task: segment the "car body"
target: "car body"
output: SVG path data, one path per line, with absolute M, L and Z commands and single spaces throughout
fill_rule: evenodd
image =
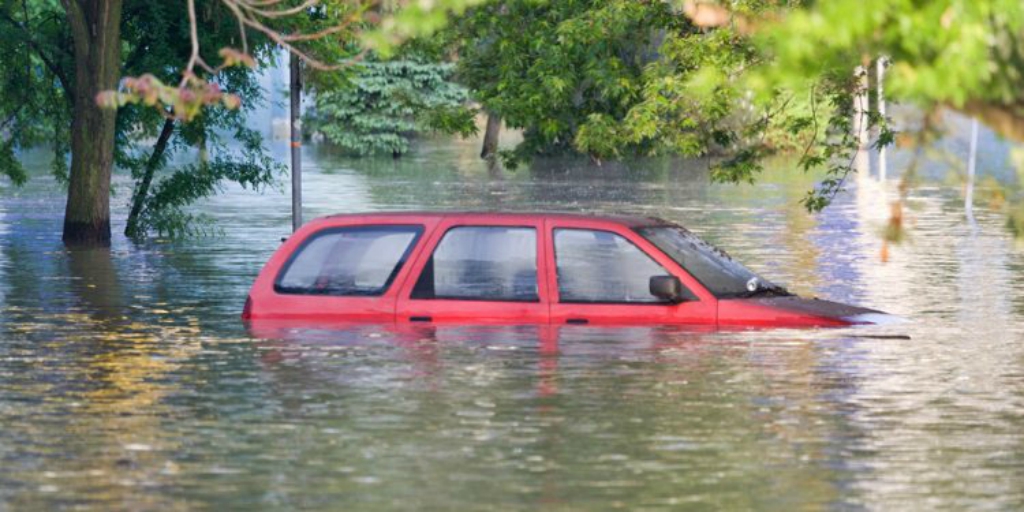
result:
M 832 302 L 798 297 L 766 281 L 680 226 L 655 218 L 542 213 L 401 212 L 334 215 L 311 221 L 287 239 L 268 261 L 253 285 L 242 316 L 247 319 L 306 320 L 328 322 L 399 322 L 490 324 L 665 324 L 710 327 L 817 327 L 875 323 L 881 312 Z

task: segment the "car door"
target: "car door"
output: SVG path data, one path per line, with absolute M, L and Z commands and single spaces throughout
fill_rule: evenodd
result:
M 411 275 L 400 294 L 396 310 L 398 321 L 445 323 L 506 324 L 548 323 L 548 291 L 541 281 L 546 272 L 546 261 L 542 239 L 542 222 L 531 218 L 499 217 L 468 220 L 457 216 L 443 221 L 413 264 Z
M 547 268 L 549 291 L 552 298 L 549 321 L 553 324 L 685 324 L 704 325 L 716 323 L 717 308 L 714 297 L 674 262 L 633 231 L 619 224 L 564 220 L 547 220 L 545 228 L 547 251 L 551 256 Z M 683 302 L 671 303 L 650 294 L 650 277 L 665 275 L 678 277 L 683 286 Z

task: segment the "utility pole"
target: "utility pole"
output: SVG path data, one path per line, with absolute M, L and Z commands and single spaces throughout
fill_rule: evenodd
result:
M 967 167 L 967 181 L 965 195 L 965 210 L 967 218 L 972 226 L 975 224 L 975 220 L 973 210 L 974 182 L 975 182 L 979 123 L 977 118 L 972 118 L 971 129 Z
M 854 160 L 855 169 L 858 174 L 858 182 L 870 176 L 870 166 L 868 122 L 869 108 L 869 86 L 868 71 L 864 65 L 857 67 L 854 72 L 856 83 L 853 98 L 853 115 L 852 126 L 857 144 L 857 148 Z
M 301 149 L 302 143 L 301 108 L 301 60 L 294 53 L 290 53 L 290 126 L 291 138 L 290 142 L 291 158 L 292 213 L 293 232 L 298 230 L 302 223 Z

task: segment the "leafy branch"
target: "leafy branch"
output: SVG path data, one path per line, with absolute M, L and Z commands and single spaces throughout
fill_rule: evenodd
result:
M 316 71 L 334 71 L 347 68 L 362 60 L 369 48 L 361 48 L 352 55 L 347 54 L 351 47 L 347 38 L 358 30 L 380 25 L 390 29 L 396 37 L 403 34 L 413 35 L 424 29 L 412 21 L 422 17 L 419 24 L 428 28 L 438 25 L 437 16 L 445 17 L 448 11 L 460 12 L 467 6 L 483 0 L 441 0 L 429 3 L 401 1 L 391 7 L 393 11 L 386 20 L 380 16 L 380 0 L 219 0 L 218 4 L 226 8 L 237 23 L 241 49 L 226 47 L 219 50 L 220 64 L 214 67 L 203 58 L 195 0 L 186 0 L 191 50 L 177 86 L 165 84 L 152 75 L 123 78 L 118 91 L 103 91 L 96 96 L 97 103 L 108 108 L 117 108 L 134 102 L 156 107 L 175 120 L 190 121 L 206 106 L 220 105 L 229 109 L 238 109 L 241 99 L 236 95 L 223 93 L 213 79 L 225 69 L 237 66 L 254 68 L 257 63 L 250 50 L 248 31 L 254 32 L 299 58 Z M 346 54 L 344 58 L 331 63 L 306 47 L 328 41 L 334 43 L 328 50 L 329 55 Z M 385 49 L 389 42 L 377 42 Z

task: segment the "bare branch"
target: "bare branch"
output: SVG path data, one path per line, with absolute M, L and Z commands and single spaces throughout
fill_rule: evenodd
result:
M 262 33 L 276 43 L 297 56 L 315 69 L 326 71 L 341 69 L 361 60 L 364 51 L 342 64 L 328 64 L 297 48 L 293 43 L 319 40 L 334 34 L 342 32 L 350 25 L 358 19 L 357 15 L 350 16 L 341 22 L 312 33 L 283 34 L 276 30 L 267 26 L 260 18 L 272 18 L 281 16 L 298 14 L 319 4 L 319 0 L 307 0 L 297 7 L 275 11 L 255 8 L 254 5 L 275 6 L 282 0 L 220 0 L 235 16 L 240 24 L 244 34 L 244 26 Z
M 200 56 L 200 46 L 198 36 L 198 29 L 197 18 L 195 8 L 195 0 L 187 0 L 187 4 L 190 27 L 191 55 L 183 73 L 183 78 L 179 85 L 180 88 L 185 86 L 190 76 L 194 76 L 194 67 L 198 65 L 212 74 L 216 72 L 206 64 Z
M 235 3 L 224 1 L 224 5 L 230 9 L 235 16 L 238 23 L 241 40 L 243 44 L 243 52 L 248 54 L 248 47 L 245 24 L 244 21 L 244 15 Z M 271 0 L 275 2 L 280 0 Z
M 295 44 L 321 40 L 343 32 L 360 20 L 367 7 L 377 4 L 380 0 L 351 0 L 355 11 L 343 19 L 337 19 L 318 25 L 324 28 L 309 32 L 284 33 L 266 24 L 271 20 L 310 13 L 321 4 L 321 0 L 304 0 L 297 5 L 289 7 L 285 0 L 219 0 L 236 19 L 242 44 L 242 52 L 232 48 L 220 48 L 221 63 L 213 68 L 202 58 L 195 0 L 186 0 L 191 51 L 177 86 L 166 85 L 152 75 L 123 78 L 118 91 L 102 91 L 94 98 L 102 107 L 115 108 L 131 103 L 141 103 L 147 106 L 160 106 L 164 118 L 188 121 L 201 113 L 205 106 L 221 105 L 229 109 L 238 109 L 242 99 L 237 95 L 223 92 L 214 80 L 215 75 L 227 68 L 236 65 L 255 66 L 256 62 L 249 53 L 247 30 L 254 30 L 307 63 L 311 67 L 318 70 L 336 70 L 350 66 L 361 60 L 368 50 L 364 49 L 354 56 L 340 63 L 330 64 L 322 61 Z M 69 11 L 69 19 L 78 0 L 61 0 Z M 196 69 L 206 72 L 200 77 Z
M 273 6 L 279 4 L 283 2 L 283 0 L 249 0 L 247 3 L 254 6 L 261 7 L 268 7 Z
M 239 5 L 244 9 L 256 15 L 268 18 L 278 18 L 290 16 L 301 13 L 313 7 L 319 3 L 319 0 L 307 0 L 303 3 L 297 6 L 291 8 L 278 10 L 269 10 L 261 9 L 244 0 L 237 0 Z
M 346 30 L 354 19 L 354 16 L 352 20 L 347 20 L 341 24 L 328 27 L 317 32 L 306 34 L 290 34 L 281 36 L 283 40 L 290 42 L 294 42 L 315 41 L 336 33 Z

